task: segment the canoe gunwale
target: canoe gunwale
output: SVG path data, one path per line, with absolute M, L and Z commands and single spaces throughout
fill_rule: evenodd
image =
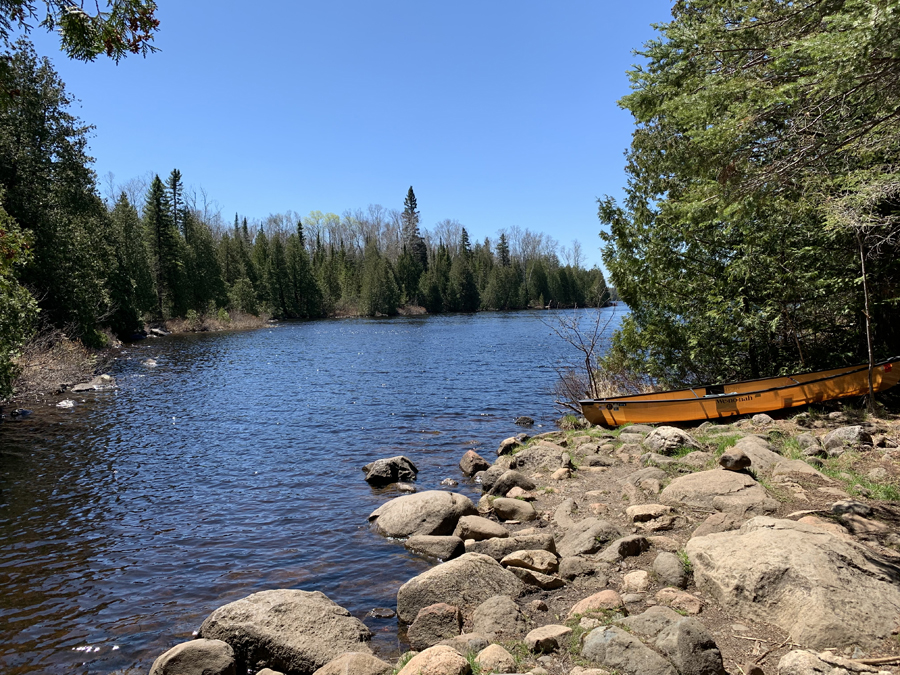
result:
M 790 384 L 749 391 L 737 392 L 726 392 L 718 394 L 680 398 L 650 399 L 644 397 L 662 394 L 667 392 L 654 392 L 647 394 L 628 395 L 603 399 L 585 399 L 577 401 L 581 405 L 597 405 L 609 403 L 646 403 L 655 405 L 668 403 L 712 400 L 737 396 L 745 396 L 785 390 L 794 388 L 807 386 L 856 374 L 868 370 L 870 365 L 866 364 L 836 374 L 802 382 L 795 382 Z M 723 385 L 699 385 L 690 389 L 707 389 L 711 387 L 725 387 L 734 386 L 751 382 L 763 382 L 784 377 L 790 378 L 794 375 L 763 378 L 727 383 Z M 890 364 L 900 364 L 900 355 L 874 364 L 874 368 Z M 796 375 L 807 375 L 811 373 L 795 374 Z

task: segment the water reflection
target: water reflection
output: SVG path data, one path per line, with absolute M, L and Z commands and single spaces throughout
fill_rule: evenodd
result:
M 397 587 L 430 564 L 370 532 L 365 516 L 396 492 L 370 489 L 359 468 L 379 456 L 407 453 L 419 467 L 419 489 L 436 489 L 446 476 L 461 480 L 456 490 L 477 497 L 477 487 L 461 478 L 456 462 L 469 447 L 491 455 L 498 441 L 521 430 L 511 422 L 524 413 L 547 425 L 555 418 L 550 393 L 557 359 L 577 357 L 538 320 L 546 314 L 524 312 L 406 319 L 325 321 L 289 324 L 253 332 L 169 338 L 130 347 L 115 366 L 121 389 L 77 398 L 75 409 L 63 411 L 46 402 L 30 417 L 0 425 L 0 672 L 16 674 L 43 672 L 108 673 L 133 667 L 145 672 L 158 653 L 191 636 L 208 613 L 221 604 L 267 588 L 292 587 L 320 590 L 361 619 L 374 606 L 394 607 Z M 395 620 L 368 618 L 377 650 L 398 648 Z M 149 357 L 158 363 L 153 369 L 141 364 Z

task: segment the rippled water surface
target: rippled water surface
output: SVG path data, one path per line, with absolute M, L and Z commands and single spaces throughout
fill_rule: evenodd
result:
M 397 493 L 369 488 L 359 467 L 378 457 L 406 454 L 419 466 L 418 490 L 439 488 L 444 477 L 461 481 L 455 490 L 476 497 L 479 490 L 459 473 L 457 462 L 469 447 L 491 458 L 499 441 L 522 430 L 511 423 L 517 415 L 531 415 L 549 431 L 556 416 L 550 393 L 558 361 L 576 361 L 578 354 L 541 323 L 559 315 L 539 312 L 292 323 L 250 332 L 170 337 L 127 347 L 113 367 L 119 390 L 75 395 L 76 407 L 63 411 L 48 403 L 36 405 L 32 416 L 0 425 L 0 673 L 145 673 L 156 656 L 191 635 L 214 608 L 257 591 L 285 587 L 321 591 L 367 623 L 375 635 L 372 647 L 387 655 L 398 648 L 396 621 L 363 618 L 373 606 L 395 607 L 397 587 L 431 565 L 368 529 L 366 515 Z M 140 363 L 149 356 L 158 362 L 154 369 Z M 588 322 L 592 312 L 578 313 Z

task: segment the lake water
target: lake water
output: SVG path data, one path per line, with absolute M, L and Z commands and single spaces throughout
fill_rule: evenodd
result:
M 578 362 L 578 352 L 555 336 L 546 324 L 573 312 L 516 312 L 384 319 L 329 320 L 284 324 L 256 331 L 167 337 L 127 347 L 111 370 L 120 383 L 116 391 L 74 395 L 75 407 L 65 411 L 45 402 L 29 417 L 0 423 L 0 672 L 9 675 L 32 673 L 146 673 L 157 655 L 191 635 L 214 608 L 258 591 L 274 588 L 318 589 L 366 623 L 374 633 L 372 648 L 386 656 L 400 651 L 396 620 L 364 618 L 373 607 L 395 607 L 398 586 L 434 564 L 377 535 L 367 525 L 367 514 L 398 493 L 369 487 L 359 467 L 379 457 L 407 454 L 419 468 L 418 490 L 437 489 L 446 477 L 461 482 L 454 490 L 477 499 L 481 491 L 458 471 L 458 460 L 470 447 L 492 460 L 500 440 L 523 430 L 512 423 L 518 415 L 531 415 L 539 426 L 530 433 L 552 430 L 556 413 L 550 392 L 558 362 Z M 596 310 L 581 310 L 576 314 L 589 324 Z M 156 368 L 141 365 L 146 358 L 156 359 Z

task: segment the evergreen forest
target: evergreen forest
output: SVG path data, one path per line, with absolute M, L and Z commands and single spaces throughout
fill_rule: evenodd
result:
M 628 184 L 624 200 L 600 199 L 599 216 L 606 226 L 604 259 L 612 284 L 631 311 L 616 335 L 605 365 L 673 386 L 754 378 L 889 358 L 900 354 L 900 321 L 897 316 L 900 288 L 900 4 L 890 1 L 680 0 L 674 3 L 672 22 L 656 26 L 659 35 L 637 53 L 645 62 L 629 71 L 633 91 L 619 102 L 634 117 L 635 127 L 627 161 Z
M 10 394 L 16 373 L 16 359 L 26 341 L 39 331 L 56 328 L 92 347 L 106 344 L 110 332 L 126 339 L 141 331 L 146 321 L 213 316 L 226 323 L 235 312 L 286 319 L 349 315 L 393 315 L 406 305 L 432 313 L 598 305 L 605 300 L 606 285 L 600 269 L 585 270 L 579 244 L 563 251 L 550 236 L 513 227 L 500 231 L 498 238 L 472 242 L 461 223 L 445 219 L 429 229 L 422 227 L 414 188 L 409 187 L 400 210 L 375 205 L 338 215 L 313 211 L 302 217 L 293 211 L 250 221 L 237 215 L 226 224 L 204 196 L 186 188 L 177 168 L 162 178 L 134 179 L 102 198 L 86 142 L 91 128 L 70 112 L 73 100 L 47 59 L 40 58 L 26 40 L 11 45 L 1 73 L 0 112 L 0 398 Z

